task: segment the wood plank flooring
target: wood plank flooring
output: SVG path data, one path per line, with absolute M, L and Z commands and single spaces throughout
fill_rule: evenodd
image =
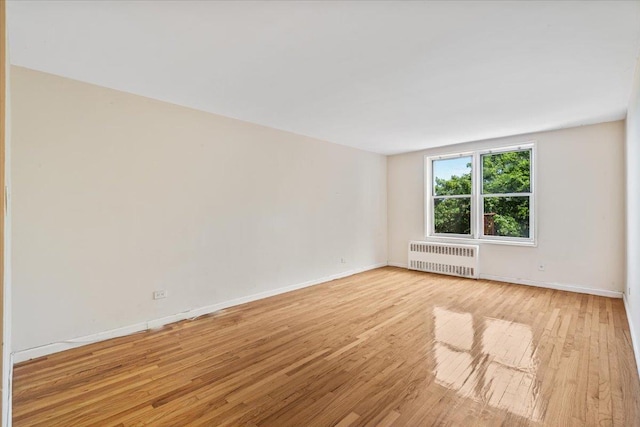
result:
M 419 426 L 439 425 L 570 426 L 595 425 L 640 426 L 640 389 L 624 307 L 621 300 L 523 286 L 434 275 L 387 267 L 236 307 L 209 316 L 173 324 L 162 329 L 106 341 L 23 363 L 15 366 L 13 422 L 15 426 Z

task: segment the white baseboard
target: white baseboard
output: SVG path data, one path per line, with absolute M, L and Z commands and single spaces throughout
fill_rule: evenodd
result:
M 552 289 L 601 296 L 615 298 L 622 298 L 622 292 L 608 290 L 589 288 L 581 286 L 548 282 L 535 281 L 531 280 L 505 277 L 492 275 L 480 274 L 480 279 L 497 281 L 518 284 Z
M 227 308 L 311 286 L 374 269 L 387 266 L 385 262 L 351 270 L 318 279 L 279 288 L 219 303 L 190 310 L 168 316 L 98 333 L 72 339 L 62 342 L 58 342 L 16 352 L 13 355 L 13 362 L 17 363 L 89 344 L 106 340 L 160 327 L 167 324 L 208 314 Z
M 546 288 L 565 291 L 615 298 L 622 298 L 623 292 L 598 289 L 584 287 L 582 286 L 545 282 L 522 279 L 491 275 L 484 274 L 480 274 L 480 279 L 497 281 L 516 284 Z M 388 265 L 403 268 L 407 268 L 407 264 L 392 262 L 388 262 Z
M 124 327 L 72 339 L 62 342 L 58 342 L 19 351 L 13 353 L 14 358 L 14 363 L 18 363 L 32 359 L 63 351 L 89 344 L 131 334 L 149 329 L 148 322 L 142 322 Z
M 631 315 L 631 311 L 628 305 L 626 294 L 624 294 L 623 298 L 626 314 L 628 320 L 631 338 L 632 348 L 635 357 L 636 365 L 638 373 L 638 377 L 640 378 L 640 343 L 635 339 L 636 335 L 636 330 L 633 325 Z
M 388 264 L 386 265 L 390 266 L 404 268 L 408 268 L 408 266 L 407 264 L 392 262 L 388 262 Z

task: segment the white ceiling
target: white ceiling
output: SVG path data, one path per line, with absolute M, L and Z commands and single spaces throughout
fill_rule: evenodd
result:
M 8 10 L 10 61 L 14 64 L 371 151 L 388 154 L 462 142 L 624 118 L 630 91 L 633 69 L 640 44 L 640 2 L 550 2 L 406 2 L 330 1 L 320 2 L 64 1 L 9 1 Z

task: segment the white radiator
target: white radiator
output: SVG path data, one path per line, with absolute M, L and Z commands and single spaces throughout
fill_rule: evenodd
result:
M 473 278 L 479 278 L 479 246 L 475 245 L 447 244 L 416 241 L 409 242 L 408 261 L 408 269 Z

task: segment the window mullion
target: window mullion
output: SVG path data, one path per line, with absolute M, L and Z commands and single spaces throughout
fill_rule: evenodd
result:
M 470 194 L 465 194 L 461 195 L 437 195 L 433 196 L 432 195 L 433 199 L 445 199 L 464 198 L 472 198 L 472 195 Z
M 485 194 L 481 194 L 481 196 L 485 198 L 488 197 L 528 197 L 532 196 L 532 193 L 528 192 L 524 193 L 497 193 Z
M 474 238 L 478 239 L 481 235 L 482 226 L 481 221 L 483 208 L 481 202 L 482 172 L 481 159 L 480 155 L 477 151 L 473 156 L 472 173 L 473 180 L 472 185 L 472 189 L 473 197 L 472 202 L 473 228 L 472 233 Z

